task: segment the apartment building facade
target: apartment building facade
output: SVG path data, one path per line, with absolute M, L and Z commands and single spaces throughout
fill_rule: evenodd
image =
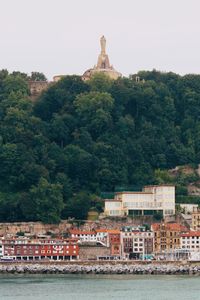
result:
M 176 249 L 180 249 L 181 244 L 180 240 L 181 234 L 187 232 L 187 228 L 177 223 L 154 223 L 156 224 L 152 224 L 151 229 L 153 231 L 154 243 L 153 241 L 154 248 L 153 250 L 155 254 L 163 253 L 172 251 Z
M 3 248 L 3 257 L 12 257 L 18 260 L 40 260 L 44 259 L 55 260 L 64 260 L 79 259 L 79 247 L 76 241 L 71 239 L 65 240 L 41 240 L 12 239 L 8 240 L 2 240 Z
M 186 250 L 190 251 L 191 252 L 200 252 L 200 231 L 190 231 L 190 232 L 182 234 L 181 233 L 180 240 L 180 248 Z
M 133 230 L 129 231 L 122 231 L 121 234 L 121 244 L 122 258 L 125 259 L 147 259 L 152 255 L 153 251 L 153 233 L 149 231 L 144 231 Z

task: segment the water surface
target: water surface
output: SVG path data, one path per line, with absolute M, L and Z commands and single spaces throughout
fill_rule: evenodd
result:
M 178 276 L 169 275 L 169 276 L 161 275 L 163 276 L 129 275 L 4 275 L 0 275 L 0 300 L 68 300 L 108 300 L 106 299 L 125 300 L 172 300 L 200 300 L 200 277 Z

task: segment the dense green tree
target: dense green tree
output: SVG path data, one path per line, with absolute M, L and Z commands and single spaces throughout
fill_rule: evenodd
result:
M 36 81 L 47 81 L 47 79 L 45 75 L 43 73 L 39 72 L 31 72 L 31 76 L 30 76 L 29 80 Z
M 94 74 L 88 82 L 87 82 L 90 87 L 91 91 L 108 92 L 111 88 L 113 81 L 113 80 L 109 78 L 106 74 L 102 73 L 97 73 L 95 74 Z
M 114 106 L 114 101 L 110 94 L 106 93 L 96 92 L 90 92 L 90 93 L 78 95 L 74 103 L 76 108 L 76 111 L 81 122 L 83 127 L 84 125 L 93 137 L 95 139 L 105 131 L 112 127 L 112 117 L 111 113 Z
M 163 73 L 155 70 L 151 71 L 142 71 L 127 78 L 120 78 L 114 81 L 109 79 L 103 74 L 95 74 L 90 81 L 84 82 L 80 76 L 66 76 L 56 83 L 51 84 L 47 91 L 43 93 L 35 103 L 31 103 L 29 96 L 28 83 L 30 76 L 16 71 L 11 74 L 6 70 L 1 70 L 0 75 L 0 216 L 1 221 L 41 220 L 45 222 L 57 222 L 62 218 L 74 217 L 78 219 L 85 219 L 91 206 L 101 212 L 102 203 L 99 199 L 100 192 L 111 192 L 118 188 L 123 189 L 130 187 L 141 187 L 146 184 L 177 183 L 177 196 L 185 202 L 188 196 L 185 186 L 193 181 L 199 180 L 197 175 L 191 177 L 177 176 L 176 181 L 168 175 L 167 170 L 183 164 L 200 164 L 200 75 L 188 75 L 182 76 L 172 73 Z M 45 80 L 42 74 L 33 71 L 32 80 Z M 136 76 L 141 78 L 136 81 Z
M 89 91 L 89 86 L 81 80 L 80 76 L 65 76 L 65 77 L 52 85 L 46 92 L 42 94 L 40 101 L 36 102 L 34 109 L 36 115 L 40 117 L 44 120 L 50 120 L 55 113 L 59 113 L 65 111 L 69 113 L 73 113 L 74 109 L 73 102 L 78 94 Z
M 27 220 L 41 221 L 45 223 L 58 223 L 60 220 L 61 212 L 64 206 L 63 202 L 62 187 L 60 184 L 53 184 L 49 183 L 45 178 L 41 178 L 37 186 L 32 186 L 29 192 L 29 195 L 21 205 L 23 214 Z
M 86 220 L 88 212 L 91 206 L 91 196 L 89 193 L 85 192 L 78 192 L 80 193 L 74 194 L 74 195 L 68 202 L 65 207 L 65 211 L 64 211 L 63 215 L 66 219 L 68 217 L 82 220 Z
M 25 218 L 21 210 L 20 205 L 20 201 L 22 197 L 23 199 L 23 194 L 19 193 L 14 193 L 10 192 L 6 191 L 8 192 L 0 192 L 0 221 L 3 222 L 10 222 L 21 221 L 25 220 Z
M 17 75 L 9 74 L 3 81 L 2 87 L 3 91 L 3 94 L 6 96 L 10 94 L 12 92 L 19 92 L 26 96 L 27 96 L 29 92 L 28 87 L 27 81 L 22 77 L 24 76 L 19 75 L 15 76 Z

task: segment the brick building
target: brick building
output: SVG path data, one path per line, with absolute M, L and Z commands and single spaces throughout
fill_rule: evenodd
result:
M 58 260 L 68 260 L 75 259 L 79 258 L 79 247 L 77 244 L 76 240 L 69 240 L 71 239 L 65 240 L 42 240 L 14 239 L 9 240 L 2 240 L 3 248 L 3 256 L 14 257 L 18 260 L 39 260 L 43 259 Z
M 110 248 L 110 255 L 113 256 L 117 257 L 121 257 L 121 246 L 120 231 L 118 230 L 107 230 L 108 234 L 108 244 Z

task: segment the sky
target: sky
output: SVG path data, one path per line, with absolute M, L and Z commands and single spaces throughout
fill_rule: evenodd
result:
M 172 71 L 180 74 L 195 73 L 200 73 L 200 0 L 77 0 L 0 0 L 0 69 L 7 69 L 11 71 L 21 71 L 29 74 L 33 71 L 43 72 L 51 80 L 54 75 L 67 74 L 81 74 L 86 70 L 94 66 L 97 62 L 97 58 L 100 51 L 99 39 L 103 35 L 107 38 L 107 51 L 112 65 L 125 76 L 136 73 L 141 70 L 149 70 L 156 69 L 162 71 Z

